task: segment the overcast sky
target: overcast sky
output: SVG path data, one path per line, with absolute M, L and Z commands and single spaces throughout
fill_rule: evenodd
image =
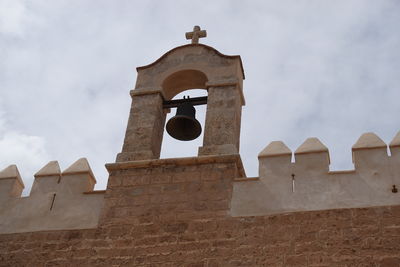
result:
M 108 176 L 103 164 L 115 161 L 115 156 L 121 149 L 131 102 L 129 92 L 134 86 L 136 78 L 136 67 L 149 64 L 174 47 L 188 43 L 183 34 L 198 25 L 207 30 L 208 37 L 199 40 L 227 55 L 241 55 L 245 73 L 244 92 L 247 104 L 243 109 L 241 140 L 241 154 L 248 176 L 258 176 L 257 154 L 271 141 L 282 140 L 294 151 L 307 137 L 317 137 L 330 149 L 331 169 L 352 169 L 351 147 L 362 133 L 373 131 L 388 144 L 399 130 L 400 98 L 400 1 L 371 0 L 313 1 L 298 0 L 288 1 L 122 1 L 70 1 L 44 1 L 0 0 L 0 170 L 11 164 L 17 164 L 27 188 L 25 194 L 29 193 L 34 173 L 51 160 L 58 160 L 62 170 L 81 157 L 87 157 L 98 181 L 97 189 L 105 189 Z M 202 142 L 201 138 L 193 142 L 181 142 L 171 139 L 165 132 L 162 157 L 194 156 Z M 204 107 L 198 109 L 199 119 L 204 124 Z

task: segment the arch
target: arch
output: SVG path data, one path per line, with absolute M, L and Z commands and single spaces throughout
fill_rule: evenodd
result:
M 162 82 L 162 86 L 165 98 L 168 100 L 172 99 L 173 97 L 182 92 L 189 89 L 206 89 L 206 83 L 208 80 L 207 76 L 202 72 L 197 70 L 190 69 L 178 71 L 170 75 Z
M 187 45 L 178 47 L 171 50 L 154 62 L 148 65 L 137 68 L 138 74 L 135 86 L 136 93 L 142 93 L 160 91 L 167 100 L 171 99 L 174 95 L 187 89 L 199 88 L 203 89 L 211 84 L 238 84 L 241 91 L 244 75 L 240 56 L 227 56 L 208 46 L 198 44 L 194 45 Z

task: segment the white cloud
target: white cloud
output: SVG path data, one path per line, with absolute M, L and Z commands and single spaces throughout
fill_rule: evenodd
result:
M 7 34 L 13 36 L 19 37 L 23 37 L 23 36 L 32 24 L 35 24 L 43 22 L 34 13 L 30 12 L 30 6 L 29 1 L 17 0 L 0 0 L 0 34 Z M 39 1 L 36 1 L 36 4 L 39 4 Z
M 17 164 L 21 175 L 25 184 L 24 196 L 28 194 L 33 180 L 33 174 L 39 170 L 45 164 L 49 157 L 45 147 L 45 143 L 44 138 L 36 136 L 31 136 L 8 129 L 7 129 L 5 120 L 2 117 L 0 112 L 0 169 L 3 169 L 12 164 Z
M 23 21 L 25 17 L 26 13 L 26 9 L 24 5 L 19 1 L 5 0 L 0 2 L 0 32 L 5 33 L 10 33 L 19 35 L 23 33 Z

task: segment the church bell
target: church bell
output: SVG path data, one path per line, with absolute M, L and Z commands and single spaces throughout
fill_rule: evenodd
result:
M 202 130 L 201 125 L 197 119 L 196 121 L 195 115 L 196 111 L 194 107 L 191 103 L 187 102 L 182 102 L 177 108 L 176 115 L 169 120 L 166 125 L 166 129 L 169 135 L 176 139 L 183 141 L 188 141 L 196 139 L 200 135 Z

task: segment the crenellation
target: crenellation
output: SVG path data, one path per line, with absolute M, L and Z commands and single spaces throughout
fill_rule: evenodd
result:
M 294 153 L 295 161 L 295 166 L 296 172 L 301 172 L 307 170 L 311 174 L 312 171 L 316 175 L 322 172 L 323 173 L 329 170 L 330 161 L 328 148 L 317 138 L 313 137 L 314 138 L 309 138 L 304 141 Z
M 86 158 L 81 158 L 72 164 L 72 165 L 62 172 L 61 186 L 65 188 L 69 192 L 83 193 L 84 192 L 93 191 L 94 185 L 96 184 L 96 180 L 92 171 Z
M 259 175 L 264 184 L 274 192 L 279 192 L 283 194 L 287 194 L 292 191 L 291 187 L 292 183 L 293 163 L 291 162 L 292 156 L 292 152 L 283 142 L 279 141 L 272 141 L 266 148 L 260 152 L 258 156 L 259 162 Z
M 352 149 L 353 151 L 357 150 L 372 149 L 382 148 L 386 148 L 387 146 L 383 140 L 374 133 L 370 132 L 369 132 L 361 135 L 357 141 L 353 146 Z
M 264 158 L 280 156 L 292 156 L 292 152 L 286 145 L 286 144 L 281 141 L 273 141 L 258 154 L 258 157 L 259 159 Z
M 9 198 L 20 197 L 25 186 L 21 178 L 20 174 L 16 165 L 11 165 L 3 169 L 0 173 L 0 201 L 5 200 Z
M 61 170 L 58 161 L 51 161 L 48 163 L 43 167 L 36 173 L 34 175 L 35 178 L 51 176 L 60 176 L 61 174 Z
M 392 155 L 388 157 L 387 146 L 375 133 L 365 133 L 360 137 L 352 148 L 353 158 L 355 169 L 347 171 L 329 171 L 329 149 L 316 138 L 308 138 L 294 153 L 295 162 L 291 162 L 292 152 L 282 141 L 271 142 L 259 155 L 259 179 L 246 182 L 234 183 L 232 202 L 232 214 L 236 216 L 270 214 L 294 211 L 379 206 L 400 204 L 400 197 L 393 188 L 399 188 L 400 182 L 400 159 L 397 152 L 400 147 L 400 133 L 396 136 L 390 144 Z
M 0 173 L 0 203 L 0 233 L 28 232 L 33 231 L 71 229 L 93 228 L 97 226 L 103 202 L 105 192 L 101 192 L 97 194 L 86 194 L 93 191 L 96 181 L 86 158 L 81 158 L 74 163 L 62 173 L 57 161 L 51 161 L 42 168 L 34 175 L 35 179 L 29 197 L 20 197 L 22 189 L 21 185 L 22 181 L 17 168 L 15 165 L 11 165 Z M 19 193 L 14 193 L 12 198 L 8 197 L 9 187 L 19 185 Z
M 364 197 L 366 202 L 368 201 L 366 194 L 370 194 L 369 198 L 371 199 L 371 195 L 376 198 L 380 196 L 384 198 L 386 192 L 386 201 L 392 197 L 391 188 L 394 181 L 394 177 L 391 169 L 395 166 L 391 166 L 392 161 L 388 154 L 387 146 L 383 140 L 373 133 L 363 133 L 352 148 L 353 162 L 354 162 L 358 186 L 357 191 L 361 198 Z
M 368 169 L 370 170 L 373 168 L 380 168 L 384 165 L 387 165 L 388 157 L 387 146 L 383 140 L 379 138 L 376 134 L 370 132 L 362 134 L 355 144 L 352 148 L 352 154 L 353 162 L 357 171 L 364 171 Z
M 51 161 L 47 164 L 34 175 L 35 178 L 30 192 L 30 196 L 33 196 L 42 194 L 54 194 L 59 183 L 61 178 L 61 171 L 59 166 L 58 161 Z

